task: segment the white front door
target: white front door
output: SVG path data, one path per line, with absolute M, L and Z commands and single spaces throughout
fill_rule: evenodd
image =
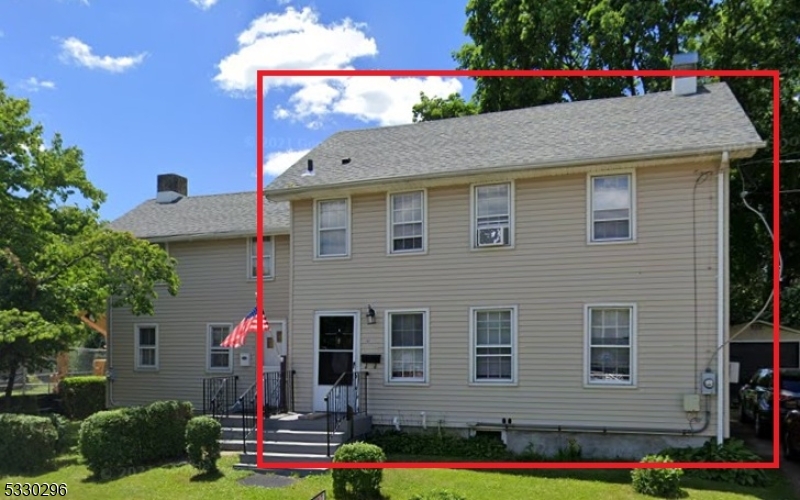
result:
M 281 361 L 281 357 L 286 355 L 286 321 L 275 321 L 269 320 L 269 330 L 264 332 L 264 347 L 263 372 L 280 371 Z
M 358 357 L 360 333 L 360 312 L 320 312 L 315 315 L 314 342 L 315 352 L 315 369 L 313 411 L 326 411 L 325 397 L 342 374 L 353 371 Z

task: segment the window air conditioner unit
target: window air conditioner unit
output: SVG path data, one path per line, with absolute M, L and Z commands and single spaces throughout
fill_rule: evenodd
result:
M 489 227 L 479 228 L 477 232 L 477 246 L 481 247 L 494 246 L 501 246 L 507 244 L 506 237 L 506 227 L 502 226 Z

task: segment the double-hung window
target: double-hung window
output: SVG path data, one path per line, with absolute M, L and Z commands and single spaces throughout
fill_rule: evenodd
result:
M 158 353 L 158 325 L 152 324 L 135 326 L 135 351 L 136 353 L 135 364 L 136 369 L 151 370 L 158 369 L 159 358 Z
M 472 383 L 516 383 L 516 362 L 517 312 L 516 307 L 502 307 L 500 308 L 473 308 L 471 322 L 472 379 Z
M 231 331 L 231 324 L 211 324 L 207 326 L 208 345 L 207 356 L 207 371 L 214 371 L 229 372 L 233 369 L 232 358 L 232 349 L 227 347 L 222 347 L 221 344 Z
M 427 379 L 427 367 L 428 329 L 427 311 L 388 311 L 387 316 L 388 366 L 388 382 L 404 382 L 425 383 Z
M 474 218 L 472 223 L 474 247 L 487 247 L 508 246 L 512 244 L 513 232 L 512 228 L 513 222 L 512 183 L 495 184 L 474 186 L 473 194 Z
M 586 307 L 587 383 L 591 385 L 635 385 L 635 353 L 636 309 L 634 305 L 594 305 Z
M 268 280 L 274 276 L 274 242 L 271 236 L 263 236 L 263 277 Z M 248 242 L 248 277 L 254 280 L 257 276 L 257 238 L 253 237 Z
M 633 241 L 635 228 L 634 207 L 634 174 L 627 173 L 623 174 L 589 176 L 590 201 L 589 228 L 591 242 L 616 242 Z
M 317 235 L 316 240 L 317 247 L 316 252 L 317 257 L 345 257 L 349 255 L 349 203 L 347 198 L 342 199 L 326 200 L 317 201 L 316 228 Z
M 410 192 L 389 194 L 389 254 L 416 253 L 425 252 L 425 192 L 421 190 Z

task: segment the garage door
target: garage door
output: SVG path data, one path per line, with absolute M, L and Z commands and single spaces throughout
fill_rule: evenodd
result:
M 740 385 L 748 381 L 755 371 L 761 368 L 772 366 L 773 355 L 772 350 L 773 342 L 737 343 L 733 342 L 730 347 L 730 362 L 739 362 L 740 366 L 739 380 L 741 384 L 731 384 L 731 394 L 735 399 Z M 800 367 L 800 342 L 781 342 L 780 362 L 781 367 L 790 368 Z

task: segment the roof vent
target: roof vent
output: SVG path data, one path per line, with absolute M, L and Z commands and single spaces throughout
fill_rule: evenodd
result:
M 307 171 L 302 174 L 302 176 L 313 176 L 315 175 L 314 171 L 313 160 L 308 158 L 307 163 Z
M 157 176 L 157 194 L 156 201 L 163 204 L 168 203 L 173 203 L 188 195 L 188 179 L 176 174 L 162 174 Z
M 697 92 L 697 76 L 679 76 L 681 77 L 674 76 L 672 79 L 672 91 L 673 95 L 691 95 Z M 696 70 L 698 65 L 698 54 L 694 52 L 692 53 L 676 54 L 673 59 L 672 66 L 672 70 Z

